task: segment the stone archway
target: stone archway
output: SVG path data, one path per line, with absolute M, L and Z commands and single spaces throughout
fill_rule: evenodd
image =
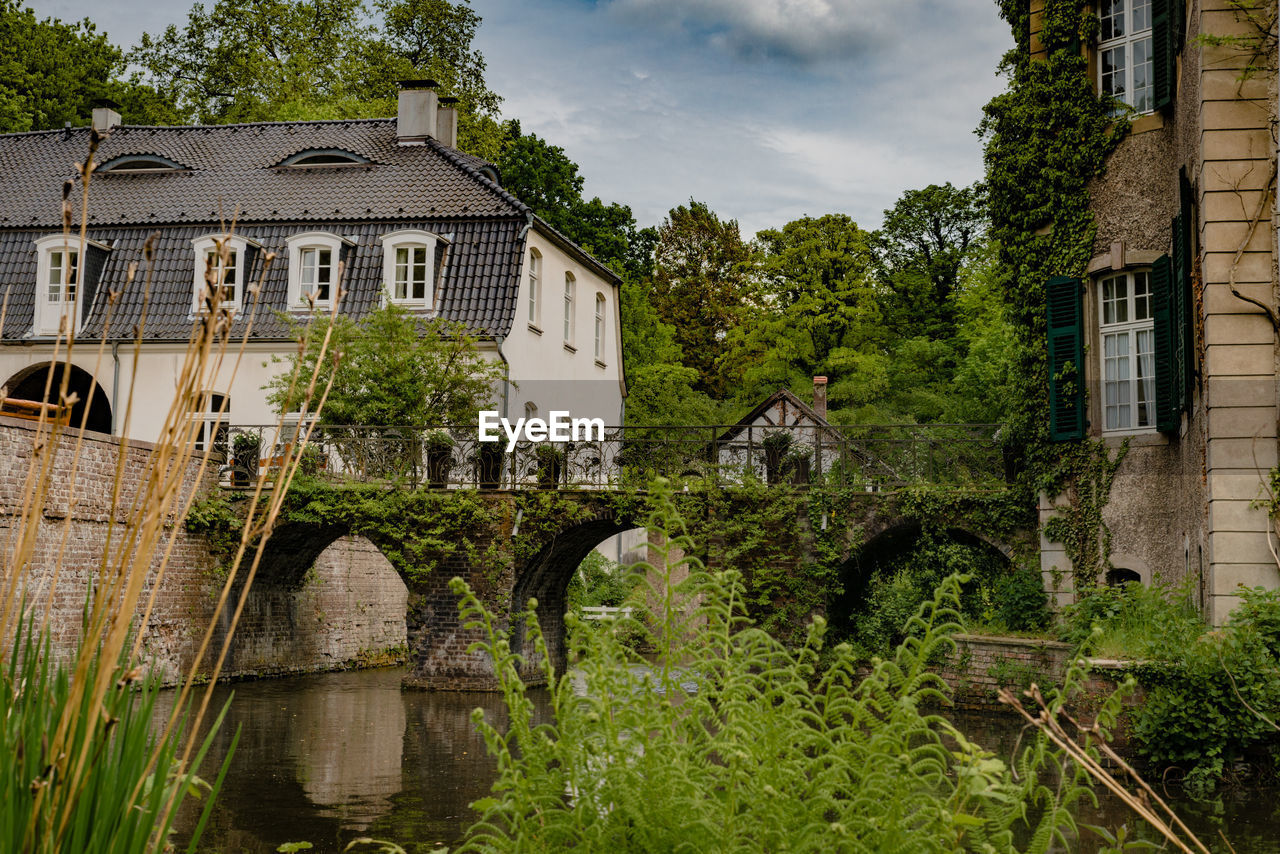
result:
M 11 376 L 3 385 L 4 396 L 20 400 L 38 402 L 57 402 L 63 380 L 66 375 L 69 395 L 74 393 L 78 400 L 71 410 L 68 425 L 77 429 L 83 421 L 87 430 L 108 434 L 112 434 L 113 416 L 109 398 L 90 373 L 75 365 L 59 362 L 33 365 Z M 46 387 L 50 390 L 46 396 Z

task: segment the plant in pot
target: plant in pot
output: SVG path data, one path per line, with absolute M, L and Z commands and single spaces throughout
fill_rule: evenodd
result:
M 538 444 L 534 449 L 536 464 L 537 481 L 540 489 L 556 489 L 559 484 L 564 467 L 565 454 L 562 449 L 552 444 Z
M 766 482 L 771 485 L 779 483 L 783 480 L 785 474 L 783 462 L 791 447 L 793 438 L 789 432 L 771 432 L 764 437 L 761 443 L 764 450 L 766 474 Z
M 232 444 L 233 467 L 232 472 L 232 482 L 234 486 L 249 486 L 257 476 L 260 462 L 261 437 L 256 432 L 239 432 L 234 437 Z
M 783 457 L 781 463 L 781 475 L 795 485 L 808 485 L 811 479 L 812 450 L 805 446 L 796 446 L 790 448 Z
M 424 435 L 423 442 L 428 487 L 441 488 L 446 486 L 453 463 L 453 451 L 456 441 L 444 430 L 431 430 Z
M 476 478 L 480 489 L 497 489 L 500 485 L 506 456 L 501 442 L 481 442 L 473 456 Z

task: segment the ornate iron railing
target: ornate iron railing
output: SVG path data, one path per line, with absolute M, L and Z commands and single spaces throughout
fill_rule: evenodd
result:
M 710 479 L 728 487 L 754 479 L 767 483 L 811 484 L 834 481 L 874 491 L 925 483 L 994 487 L 1006 482 L 1005 461 L 996 424 L 931 424 L 822 427 L 725 426 L 606 427 L 602 437 L 562 443 L 519 441 L 509 453 L 505 435 L 498 442 L 481 442 L 477 427 L 420 426 L 314 426 L 302 463 L 305 473 L 340 480 L 398 483 L 408 487 L 504 489 L 604 489 L 644 485 L 657 476 Z M 243 485 L 283 461 L 287 445 L 297 441 L 298 425 L 232 426 L 217 430 L 213 450 L 224 455 L 223 478 L 226 485 Z

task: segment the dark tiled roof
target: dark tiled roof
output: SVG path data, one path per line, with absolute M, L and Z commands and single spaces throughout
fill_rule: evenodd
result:
M 377 306 L 382 290 L 383 249 L 377 237 L 399 229 L 422 228 L 451 238 L 436 302 L 440 316 L 467 324 L 477 334 L 487 337 L 508 334 L 514 314 L 525 218 L 445 219 L 371 222 L 303 222 L 250 224 L 238 227 L 235 234 L 263 245 L 252 270 L 246 272 L 246 281 L 258 282 L 264 253 L 277 253 L 265 280 L 261 305 L 255 320 L 254 338 L 289 338 L 288 325 L 275 313 L 286 308 L 287 276 L 287 236 L 305 231 L 325 230 L 356 241 L 344 274 L 347 293 L 343 312 L 358 318 Z M 184 341 L 190 333 L 195 261 L 192 240 L 218 231 L 206 225 L 185 225 L 160 228 L 152 268 L 151 297 L 145 329 L 147 339 Z M 107 290 L 124 288 L 130 262 L 138 262 L 139 274 L 133 285 L 123 291 L 108 330 L 111 337 L 130 337 L 141 316 L 145 265 L 141 249 L 153 229 L 130 226 L 90 228 L 91 238 L 113 246 L 102 271 L 98 295 L 81 335 L 95 338 L 103 333 Z M 0 296 L 9 290 L 9 302 L 3 333 L 4 341 L 23 340 L 31 330 L 37 257 L 33 239 L 50 234 L 50 230 L 0 230 Z
M 485 162 L 430 140 L 423 145 L 401 146 L 396 143 L 394 118 L 321 122 L 265 123 L 199 127 L 119 127 L 102 143 L 95 162 L 103 163 L 122 155 L 157 155 L 191 168 L 170 173 L 100 174 L 90 184 L 90 225 L 181 223 L 213 223 L 239 209 L 239 222 L 457 218 L 526 216 L 528 208 L 477 171 Z M 89 129 L 0 135 L 0 228 L 60 228 L 60 191 L 63 182 L 74 175 L 73 163 L 83 160 L 88 150 Z M 306 149 L 345 149 L 373 161 L 368 165 L 346 167 L 272 168 L 286 158 Z

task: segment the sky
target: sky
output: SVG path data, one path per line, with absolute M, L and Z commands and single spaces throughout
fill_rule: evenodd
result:
M 502 114 L 563 149 L 581 167 L 587 195 L 630 205 L 640 225 L 656 225 L 672 207 L 695 199 L 739 223 L 745 237 L 807 215 L 846 213 L 864 228 L 875 228 L 902 192 L 934 183 L 968 184 L 982 177 L 981 140 L 974 134 L 984 104 L 1005 86 L 995 69 L 1013 39 L 993 0 L 471 0 L 483 20 L 474 44 L 488 60 L 487 83 L 504 98 Z M 144 33 L 185 21 L 189 3 L 149 0 L 28 0 L 38 14 L 70 19 L 89 17 L 117 43 L 129 47 Z

